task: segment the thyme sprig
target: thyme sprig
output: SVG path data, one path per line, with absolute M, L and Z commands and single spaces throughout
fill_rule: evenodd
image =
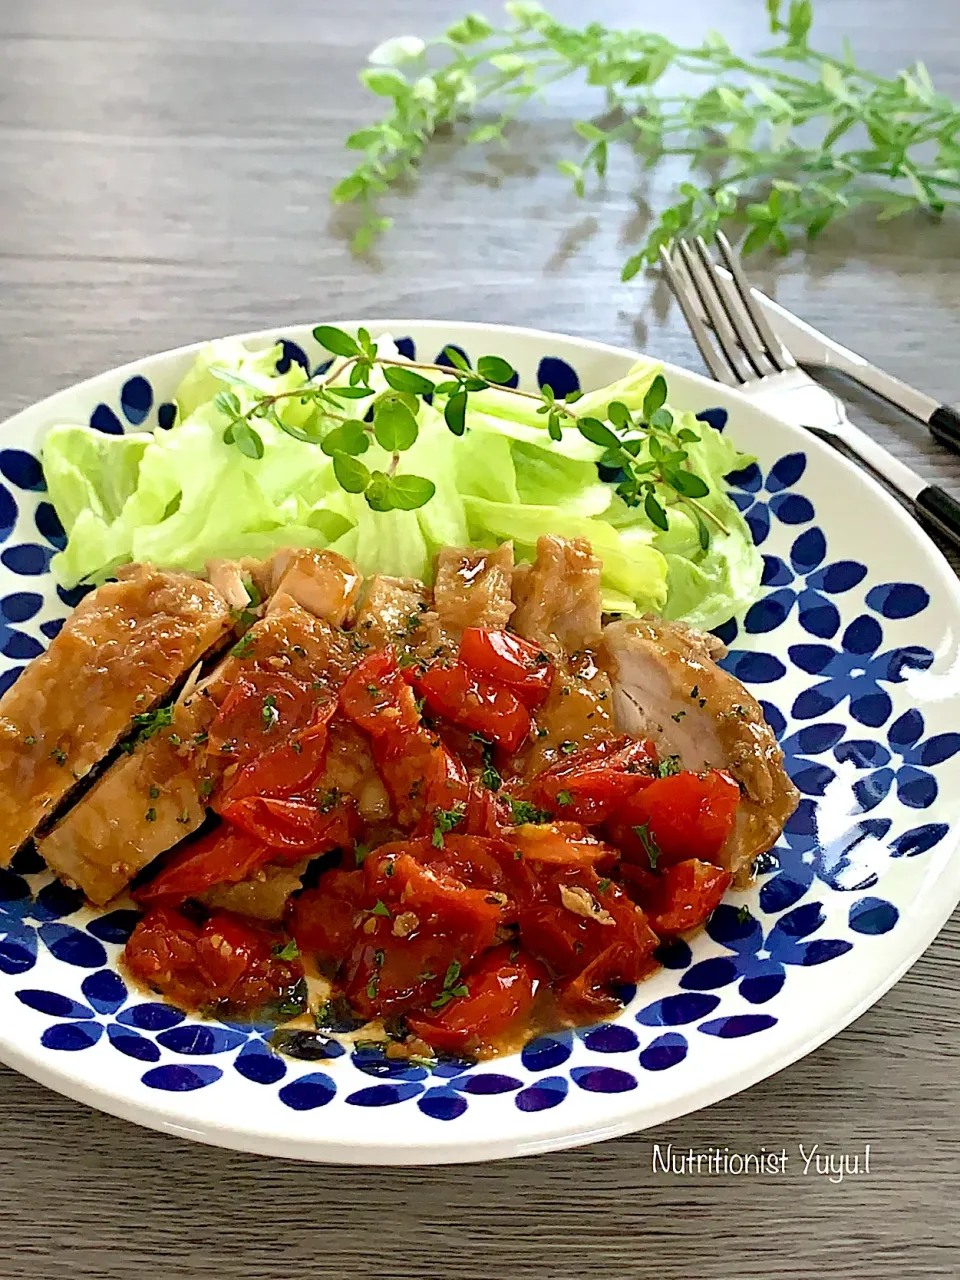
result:
M 564 428 L 573 428 L 604 451 L 599 463 L 617 472 L 616 494 L 630 507 L 642 505 L 647 518 L 660 530 L 668 530 L 667 508 L 680 503 L 689 509 L 705 551 L 710 545 L 710 525 L 727 534 L 724 522 L 700 501 L 710 493 L 707 483 L 685 465 L 690 460 L 686 445 L 700 442 L 696 431 L 678 426 L 666 405 L 667 383 L 659 374 L 647 389 L 640 414 L 632 413 L 622 401 L 612 400 L 601 413 L 578 413 L 579 390 L 558 399 L 549 385 L 534 393 L 509 384 L 519 379 L 514 367 L 500 356 L 480 356 L 474 369 L 455 347 L 445 348 L 446 364 L 408 361 L 382 354 L 369 333 L 361 327 L 355 337 L 335 326 L 321 325 L 313 330 L 316 341 L 336 358 L 325 372 L 298 387 L 267 394 L 233 371 L 214 365 L 212 374 L 232 386 L 218 393 L 214 403 L 227 420 L 222 439 L 255 461 L 263 457 L 264 443 L 255 423 L 262 420 L 293 437 L 317 445 L 332 458 L 335 478 L 345 492 L 362 494 L 373 511 L 416 510 L 433 498 L 436 486 L 429 478 L 399 471 L 401 456 L 415 445 L 420 433 L 418 418 L 424 402 L 440 407 L 448 430 L 458 437 L 465 433 L 471 395 L 493 389 L 507 395 L 535 402 L 550 439 L 562 442 Z M 318 411 L 303 422 L 291 422 L 279 413 L 278 404 L 293 399 Z M 374 441 L 392 456 L 386 470 L 369 468 L 361 459 Z M 346 411 L 351 403 L 367 402 L 363 418 L 353 417 Z M 379 369 L 388 388 L 379 391 L 370 384 L 374 369 Z M 243 388 L 249 403 L 245 408 L 235 387 Z
M 510 22 L 499 27 L 471 14 L 431 41 L 408 35 L 381 44 L 360 78 L 370 91 L 391 103 L 383 119 L 350 135 L 345 146 L 362 153 L 361 163 L 331 192 L 334 203 L 360 202 L 364 213 L 354 244 L 362 252 L 390 225 L 378 202 L 400 180 L 414 175 L 433 138 L 443 129 L 475 118 L 489 100 L 499 113 L 474 125 L 466 140 L 473 144 L 499 144 L 518 111 L 553 82 L 577 74 L 598 90 L 598 117 L 573 124 L 582 151 L 558 164 L 581 196 L 592 178 L 603 182 L 612 147 L 628 146 L 648 168 L 665 156 L 681 156 L 691 170 L 639 249 L 622 267 L 625 280 L 656 259 L 659 247 L 681 233 L 712 237 L 719 225 L 745 223 L 744 253 L 768 244 L 784 254 L 801 235 L 812 241 L 833 221 L 866 207 L 882 222 L 918 210 L 936 219 L 960 207 L 960 107 L 934 87 L 927 68 L 919 61 L 890 79 L 860 68 L 848 43 L 841 58 L 818 51 L 809 42 L 814 10 L 810 0 L 765 0 L 769 29 L 776 43 L 750 59 L 736 53 L 722 35 L 712 31 L 699 46 L 680 46 L 655 31 L 608 28 L 594 21 L 579 29 L 559 23 L 535 0 L 510 0 L 504 6 Z

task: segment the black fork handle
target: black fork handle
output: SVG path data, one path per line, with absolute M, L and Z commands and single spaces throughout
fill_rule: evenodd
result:
M 924 488 L 913 501 L 913 507 L 920 521 L 937 532 L 955 548 L 960 550 L 960 503 L 942 488 L 934 485 Z
M 949 406 L 941 405 L 933 412 L 928 420 L 928 426 L 933 436 L 938 442 L 956 452 L 960 452 L 960 413 L 956 410 Z

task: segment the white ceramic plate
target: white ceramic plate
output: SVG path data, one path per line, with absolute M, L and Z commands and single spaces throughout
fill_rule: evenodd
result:
M 722 633 L 732 646 L 728 665 L 753 688 L 779 732 L 803 801 L 758 883 L 717 910 L 706 933 L 670 948 L 666 967 L 645 983 L 615 1023 L 541 1038 L 519 1055 L 476 1066 L 445 1064 L 433 1074 L 362 1052 L 312 1064 L 278 1057 L 255 1028 L 202 1023 L 127 988 L 115 963 L 134 918 L 130 912 L 92 913 L 25 856 L 0 877 L 0 1058 L 56 1090 L 108 1112 L 181 1136 L 261 1153 L 326 1161 L 396 1164 L 478 1160 L 543 1151 L 602 1139 L 659 1123 L 731 1095 L 800 1058 L 850 1023 L 895 982 L 935 936 L 960 898 L 956 824 L 960 792 L 959 588 L 949 565 L 908 516 L 870 480 L 815 439 L 765 414 L 735 393 L 678 368 L 666 368 L 672 404 L 711 413 L 760 464 L 729 482 L 766 557 L 766 598 Z M 0 426 L 0 683 L 5 689 L 70 611 L 46 569 L 62 534 L 45 495 L 37 455 L 45 430 L 56 421 L 86 422 L 110 432 L 171 425 L 173 392 L 197 350 L 191 347 L 150 357 L 61 392 Z M 367 328 L 410 337 L 409 351 L 431 360 L 450 342 L 470 355 L 501 354 L 518 368 L 524 383 L 595 388 L 624 375 L 634 358 L 630 352 L 561 336 L 494 325 L 367 320 Z M 305 326 L 247 336 L 259 346 L 285 338 L 287 355 L 315 367 L 324 355 Z

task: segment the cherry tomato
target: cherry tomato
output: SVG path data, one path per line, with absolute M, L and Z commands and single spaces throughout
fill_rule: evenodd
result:
M 515 955 L 510 947 L 503 945 L 490 950 L 461 975 L 461 982 L 468 992 L 448 1000 L 435 1011 L 431 1008 L 407 1015 L 407 1021 L 412 1031 L 436 1049 L 445 1052 L 493 1048 L 504 1033 L 529 1015 L 540 987 L 548 978 L 540 963 L 521 953 Z
M 327 961 L 340 963 L 353 945 L 355 924 L 360 914 L 364 893 L 364 874 L 362 870 L 349 871 L 334 869 L 322 873 L 314 889 L 306 890 L 292 900 L 289 919 L 291 932 L 302 952 L 315 954 Z
M 367 857 L 364 868 L 369 902 L 375 892 L 391 916 L 371 915 L 374 927 L 361 929 L 347 967 L 347 995 L 363 1014 L 399 1012 L 437 997 L 451 964 L 463 966 L 492 945 L 501 916 L 500 896 L 465 885 L 461 879 L 424 866 L 407 852 L 382 857 L 379 851 Z
M 367 857 L 364 864 L 368 897 L 374 900 L 394 895 L 392 860 L 401 855 L 408 855 L 432 870 L 457 878 L 467 886 L 495 891 L 502 890 L 507 880 L 503 868 L 506 845 L 494 839 L 451 833 L 445 833 L 442 846 L 435 845 L 432 838 L 425 836 L 383 845 Z
M 223 824 L 184 848 L 171 859 L 154 879 L 135 890 L 133 896 L 140 904 L 150 904 L 165 900 L 181 902 L 186 898 L 197 895 L 217 884 L 239 882 L 247 879 L 261 866 L 275 857 L 275 852 L 261 839 Z
M 306 723 L 315 697 L 308 685 L 281 671 L 255 669 L 247 673 L 232 686 L 209 730 L 206 746 L 208 751 L 242 763 L 262 754 L 286 738 L 290 732 Z
M 527 708 L 534 708 L 542 704 L 548 696 L 555 671 L 554 663 L 539 647 L 505 630 L 491 630 L 480 628 L 466 628 L 463 633 L 460 646 L 460 661 L 470 670 L 495 682 L 509 687 Z
M 533 779 L 525 794 L 533 803 L 564 818 L 592 825 L 602 822 L 613 809 L 635 792 L 649 786 L 653 779 L 651 771 L 656 759 L 654 746 L 647 741 L 622 738 L 611 741 L 602 741 L 573 752 Z
M 670 866 L 661 878 L 661 884 L 654 897 L 649 921 L 656 933 L 668 935 L 681 932 L 700 926 L 719 904 L 732 880 L 730 872 L 703 861 L 691 859 Z
M 644 973 L 647 959 L 658 943 L 643 914 L 627 897 L 616 883 L 586 868 L 545 868 L 540 880 L 538 898 L 531 904 L 521 908 L 519 919 L 521 938 L 525 949 L 546 963 L 559 979 L 571 979 L 582 973 L 604 952 L 610 952 L 607 962 L 589 980 L 594 985 L 634 982 Z
M 431 814 L 437 809 L 448 810 L 466 802 L 469 792 L 469 783 L 466 770 L 461 761 L 448 750 L 439 739 L 419 724 L 412 730 L 385 733 L 373 740 L 372 749 L 375 763 L 393 802 L 396 817 L 401 826 L 410 826 L 425 814 Z
M 461 830 L 463 834 L 495 838 L 501 836 L 505 828 L 513 824 L 509 802 L 502 797 L 502 793 L 493 791 L 477 782 L 471 782 L 466 805 L 466 810 Z
M 220 804 L 224 804 L 252 796 L 266 795 L 278 797 L 291 796 L 307 790 L 317 780 L 324 770 L 328 743 L 328 726 L 337 704 L 333 699 L 315 707 L 310 725 L 293 732 L 287 740 L 271 748 L 245 766 L 230 785 Z
M 348 718 L 376 739 L 394 730 L 411 730 L 421 724 L 415 700 L 408 684 L 402 677 L 393 647 L 388 647 L 364 658 L 345 680 L 340 693 L 341 706 Z
M 638 861 L 643 867 L 653 861 L 658 869 L 692 858 L 711 861 L 716 859 L 733 827 L 740 795 L 738 786 L 725 772 L 713 771 L 703 775 L 685 772 L 657 780 L 628 799 L 618 807 L 609 826 L 610 836 L 628 858 Z M 636 830 L 643 826 L 647 841 Z
M 215 912 L 201 927 L 172 907 L 160 906 L 148 912 L 136 927 L 125 949 L 125 963 L 135 978 L 187 1009 L 225 1002 L 234 1008 L 251 1008 L 282 997 L 302 976 L 302 968 L 297 961 L 284 961 L 275 953 L 283 938 L 265 926 L 224 912 Z
M 432 711 L 483 736 L 511 753 L 517 750 L 530 731 L 530 714 L 513 691 L 474 674 L 466 667 L 459 664 L 448 668 L 436 666 L 422 674 L 411 668 L 414 687 L 423 696 Z
M 303 800 L 280 799 L 264 796 L 251 796 L 228 803 L 223 809 L 223 819 L 269 845 L 273 861 L 298 861 L 307 854 L 317 854 L 352 842 L 353 828 L 352 813 L 341 803 L 327 810 Z

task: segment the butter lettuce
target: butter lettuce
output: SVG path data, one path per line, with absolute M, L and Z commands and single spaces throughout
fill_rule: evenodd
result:
M 444 545 L 514 543 L 519 558 L 533 558 L 541 534 L 587 538 L 602 561 L 603 607 L 624 614 L 659 613 L 705 627 L 715 626 L 757 597 L 763 563 L 740 513 L 727 494 L 723 476 L 748 462 L 729 439 L 691 414 L 674 415 L 697 438 L 688 444 L 689 466 L 711 490 L 697 505 L 712 534 L 708 549 L 702 549 L 696 513 L 668 489 L 657 493 L 667 513 L 668 530 L 654 527 L 641 508 L 626 505 L 597 464 L 604 451 L 567 426 L 558 442 L 550 439 L 535 404 L 497 388 L 472 394 L 463 437 L 450 434 L 438 405 L 421 404 L 418 440 L 403 456 L 403 470 L 433 480 L 435 496 L 417 511 L 373 512 L 362 496 L 346 493 L 335 480 L 332 461 L 315 443 L 295 438 L 268 420 L 255 420 L 264 445 L 262 458 L 250 458 L 222 440 L 227 419 L 215 401 L 226 383 L 212 371 L 216 366 L 234 375 L 229 388 L 247 409 L 257 394 L 296 390 L 308 376 L 296 362 L 278 374 L 281 347 L 253 352 L 237 339 L 213 341 L 200 352 L 176 393 L 178 416 L 171 430 L 112 436 L 67 423 L 50 429 L 41 455 L 50 497 L 68 535 L 67 548 L 52 559 L 53 572 L 64 586 L 101 581 L 129 560 L 200 572 L 211 557 L 265 556 L 281 546 L 332 547 L 355 560 L 362 571 L 430 578 L 435 554 Z M 584 395 L 577 403 L 578 414 L 602 412 L 615 399 L 638 411 L 660 365 L 643 359 L 618 383 Z M 276 402 L 280 422 L 321 435 L 332 425 L 319 419 L 314 405 L 292 395 Z M 387 470 L 391 457 L 373 441 L 362 460 L 371 469 Z M 379 368 L 373 386 L 386 386 Z M 395 353 L 383 337 L 380 351 Z

